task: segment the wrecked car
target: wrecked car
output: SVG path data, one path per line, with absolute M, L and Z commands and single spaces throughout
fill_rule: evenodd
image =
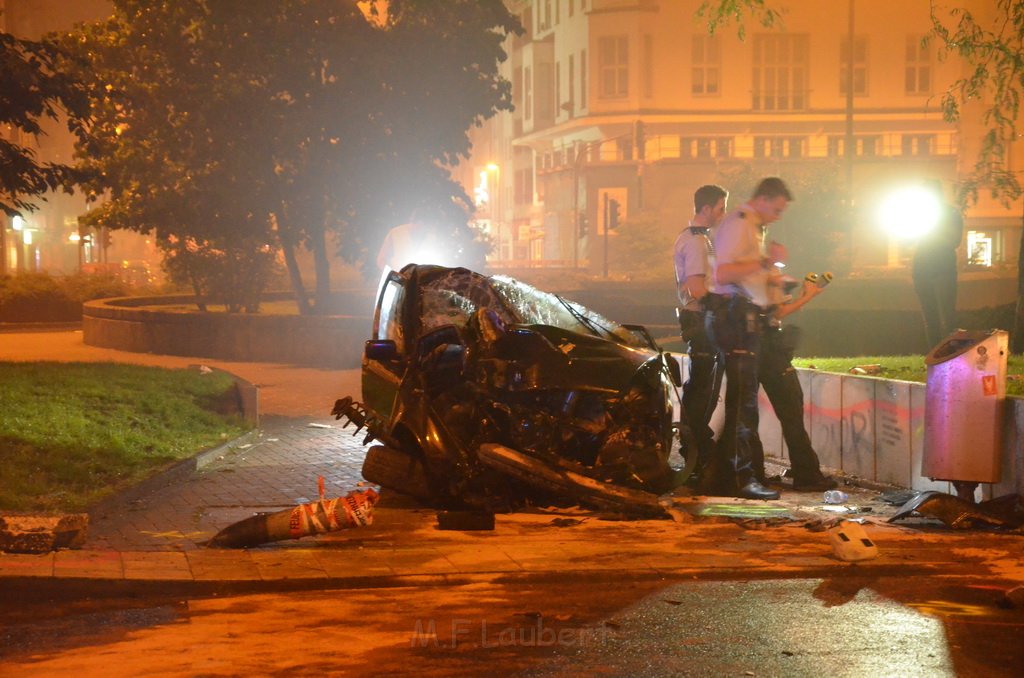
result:
M 672 390 L 680 385 L 679 364 L 660 349 L 643 326 L 618 324 L 576 303 L 505 276 L 486 276 L 467 269 L 410 264 L 399 272 L 388 271 L 382 280 L 373 317 L 372 338 L 366 342 L 362 364 L 362 403 L 348 396 L 336 402 L 333 413 L 367 429 L 367 439 L 381 442 L 368 451 L 362 473 L 367 480 L 440 505 L 469 507 L 490 511 L 510 510 L 528 500 L 576 503 L 640 514 L 660 514 L 657 495 L 672 488 L 679 475 L 668 463 L 673 441 Z

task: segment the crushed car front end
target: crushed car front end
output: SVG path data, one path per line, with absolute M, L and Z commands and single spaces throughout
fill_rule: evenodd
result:
M 481 459 L 480 446 L 497 445 L 515 451 L 531 461 L 597 481 L 656 494 L 671 489 L 674 474 L 668 462 L 673 437 L 671 391 L 678 383 L 678 368 L 641 327 L 620 325 L 561 297 L 506 277 L 488 277 L 463 269 L 409 265 L 400 273 L 390 272 L 383 283 L 363 364 L 363 407 L 346 398 L 335 407 L 338 417 L 358 412 L 371 437 L 382 441 L 391 458 L 411 460 L 403 472 L 390 463 L 387 471 L 363 467 L 369 480 L 401 490 L 414 475 L 418 493 L 447 504 L 458 503 L 492 509 L 513 506 L 552 489 L 521 475 L 516 480 Z

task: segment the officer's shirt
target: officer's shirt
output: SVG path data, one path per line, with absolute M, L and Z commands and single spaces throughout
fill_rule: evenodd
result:
M 748 203 L 725 216 L 717 228 L 714 243 L 716 255 L 716 267 L 725 264 L 759 260 L 765 256 L 764 232 L 761 219 L 757 212 Z M 771 305 L 767 283 L 770 272 L 760 268 L 736 282 L 723 284 L 715 280 L 711 291 L 721 294 L 740 294 L 764 309 Z
M 700 311 L 699 302 L 681 285 L 689 276 L 698 275 L 704 275 L 706 286 L 711 287 L 711 274 L 714 264 L 714 252 L 710 236 L 706 228 L 695 226 L 691 222 L 689 226 L 682 231 L 675 241 L 674 250 L 674 263 L 677 287 L 677 295 L 683 310 Z

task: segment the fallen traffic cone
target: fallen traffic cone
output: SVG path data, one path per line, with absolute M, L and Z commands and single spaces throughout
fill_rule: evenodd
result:
M 354 491 L 341 498 L 324 500 L 321 477 L 321 497 L 318 501 L 298 505 L 293 508 L 273 513 L 257 514 L 224 528 L 207 543 L 207 547 L 246 548 L 269 542 L 293 539 L 371 524 L 373 507 L 380 497 L 373 489 Z

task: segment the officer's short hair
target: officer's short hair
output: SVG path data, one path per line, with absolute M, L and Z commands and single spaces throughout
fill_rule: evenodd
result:
M 699 213 L 705 205 L 713 208 L 719 200 L 727 199 L 728 193 L 724 188 L 718 185 L 704 185 L 697 189 L 694 195 L 694 212 Z
M 794 199 L 790 191 L 782 179 L 775 177 L 766 177 L 758 185 L 753 196 L 754 198 L 763 197 L 771 199 L 779 197 L 784 197 L 788 202 L 792 202 Z

